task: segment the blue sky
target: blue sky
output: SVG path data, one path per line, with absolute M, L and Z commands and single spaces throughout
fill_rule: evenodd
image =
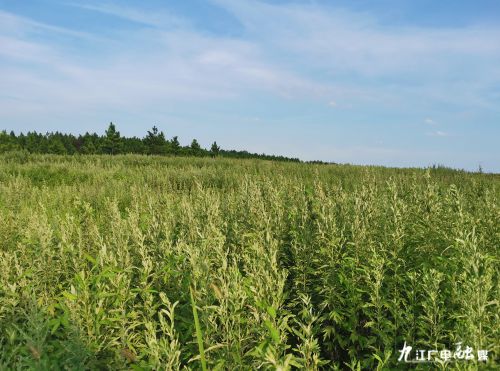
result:
M 222 147 L 293 156 L 301 159 L 396 166 L 425 166 L 437 164 L 474 170 L 480 165 L 487 171 L 500 171 L 500 2 L 495 0 L 381 0 L 295 1 L 205 0 L 152 1 L 0 0 L 0 129 L 23 131 L 103 132 L 111 120 L 123 134 L 142 136 L 155 124 L 170 137 L 176 134 L 185 145 L 195 137 L 206 147 L 215 139 Z

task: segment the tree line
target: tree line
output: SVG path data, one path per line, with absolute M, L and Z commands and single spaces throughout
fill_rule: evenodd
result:
M 114 124 L 110 123 L 104 135 L 86 133 L 78 136 L 56 132 L 42 134 L 35 131 L 17 135 L 12 130 L 9 134 L 4 130 L 0 132 L 0 153 L 12 151 L 25 151 L 32 153 L 71 155 L 76 154 L 107 154 L 111 155 L 132 153 L 137 154 L 187 156 L 214 157 L 219 156 L 237 158 L 257 158 L 278 161 L 300 162 L 298 158 L 252 153 L 247 151 L 227 150 L 222 149 L 215 141 L 208 149 L 202 148 L 195 138 L 189 146 L 181 146 L 177 136 L 167 139 L 164 133 L 155 126 L 142 138 L 122 136 Z

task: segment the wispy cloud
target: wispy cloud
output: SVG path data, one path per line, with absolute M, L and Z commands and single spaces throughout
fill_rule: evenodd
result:
M 500 27 L 491 25 L 485 26 L 426 28 L 384 25 L 372 16 L 331 7 L 327 8 L 313 4 L 270 4 L 259 1 L 237 0 L 213 0 L 240 20 L 250 37 L 257 40 L 269 50 L 278 50 L 289 55 L 291 60 L 298 59 L 307 64 L 311 70 L 332 76 L 348 75 L 356 78 L 350 80 L 369 79 L 370 84 L 351 84 L 351 88 L 362 85 L 363 94 L 380 98 L 380 102 L 403 101 L 409 102 L 423 96 L 431 100 L 455 104 L 480 104 L 492 110 L 496 104 L 484 94 L 484 90 L 500 84 L 500 75 L 497 67 L 500 62 L 500 45 L 496 40 L 500 39 Z M 372 86 L 375 81 L 381 81 L 384 85 Z M 270 19 L 279 20 L 269 23 Z
M 177 28 L 190 26 L 190 22 L 184 18 L 164 11 L 158 11 L 150 12 L 126 6 L 113 4 L 114 3 L 103 3 L 98 5 L 92 4 L 66 3 L 68 5 L 87 10 L 102 13 L 141 24 L 159 28 Z
M 151 107 L 163 101 L 191 101 L 213 99 L 231 99 L 254 92 L 264 92 L 287 98 L 321 95 L 329 88 L 325 85 L 303 77 L 286 68 L 279 67 L 266 58 L 257 44 L 248 41 L 203 34 L 193 29 L 185 22 L 166 13 L 150 14 L 114 5 L 85 6 L 86 9 L 110 14 L 155 27 L 136 30 L 122 30 L 117 39 L 101 40 L 100 63 L 81 55 L 70 53 L 66 46 L 52 41 L 51 34 L 67 31 L 4 12 L 0 16 L 16 27 L 17 32 L 7 36 L 0 36 L 1 47 L 0 54 L 9 59 L 0 62 L 9 73 L 3 73 L 0 77 L 0 87 L 23 100 L 16 103 L 3 102 L 4 115 L 11 111 L 19 115 L 21 105 L 28 112 L 43 109 L 47 112 L 58 112 L 101 107 L 129 109 Z M 31 62 L 30 69 L 17 62 Z M 176 24 L 176 29 L 167 29 L 166 24 Z M 36 37 L 31 36 L 36 29 Z
M 46 32 L 90 40 L 96 40 L 97 36 L 87 32 L 78 31 L 71 29 L 38 22 L 31 19 L 0 10 L 0 33 L 3 35 L 14 35 L 18 37 L 27 37 L 30 35 L 38 34 Z
M 453 57 L 458 55 L 473 56 L 477 59 L 482 56 L 499 56 L 500 44 L 492 42 L 500 37 L 500 28 L 494 27 L 441 28 L 437 29 L 402 26 L 387 27 L 381 24 L 373 17 L 340 9 L 326 9 L 312 4 L 304 5 L 291 4 L 287 5 L 273 5 L 259 1 L 237 0 L 213 0 L 218 4 L 234 14 L 252 35 L 266 40 L 275 46 L 300 53 L 309 60 L 314 60 L 318 64 L 359 71 L 359 73 L 372 74 L 405 71 L 416 72 L 415 67 L 424 72 L 422 63 L 435 66 L 441 64 L 442 58 Z M 268 22 L 269 19 L 279 19 L 279 22 Z M 460 65 L 458 60 L 454 65 Z
M 100 40 L 102 63 L 72 55 L 64 47 L 50 41 L 50 34 L 60 33 L 76 37 L 100 37 L 45 24 L 0 11 L 2 46 L 0 53 L 14 61 L 18 59 L 48 65 L 66 80 L 60 80 L 62 92 L 65 81 L 69 90 L 77 86 L 83 94 L 91 85 L 101 86 L 105 96 L 97 95 L 103 105 L 116 99 L 105 97 L 123 95 L 122 102 L 134 96 L 155 101 L 168 98 L 235 97 L 254 91 L 263 91 L 283 98 L 304 97 L 323 100 L 332 97 L 329 103 L 341 101 L 357 102 L 364 105 L 404 108 L 417 101 L 444 102 L 468 107 L 478 105 L 494 110 L 497 104 L 484 92 L 500 81 L 500 73 L 496 67 L 500 61 L 500 45 L 493 40 L 500 39 L 500 28 L 421 29 L 413 27 L 388 28 L 383 26 L 373 17 L 344 10 L 308 5 L 286 4 L 274 5 L 258 1 L 236 0 L 212 0 L 218 5 L 234 15 L 246 29 L 246 35 L 240 39 L 207 34 L 198 30 L 186 19 L 166 11 L 144 11 L 114 3 L 70 5 L 138 23 L 143 29 L 121 30 L 115 39 Z M 308 65 L 308 71 L 303 71 L 302 64 Z M 20 74 L 23 69 L 12 66 Z M 356 77 L 347 81 L 345 75 Z M 361 76 L 369 78 L 362 83 Z M 38 37 L 31 37 L 34 30 Z M 7 28 L 18 30 L 6 32 Z

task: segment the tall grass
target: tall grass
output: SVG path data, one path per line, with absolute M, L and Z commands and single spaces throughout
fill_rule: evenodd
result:
M 0 369 L 216 369 L 223 370 L 272 369 L 385 369 L 406 368 L 396 360 L 404 341 L 422 349 L 454 349 L 456 342 L 489 351 L 489 362 L 455 362 L 435 367 L 495 369 L 500 342 L 499 305 L 500 179 L 498 175 L 475 174 L 443 169 L 407 169 L 279 163 L 251 160 L 125 156 L 63 156 L 7 154 L 0 156 Z M 413 366 L 424 370 L 431 366 L 422 364 Z

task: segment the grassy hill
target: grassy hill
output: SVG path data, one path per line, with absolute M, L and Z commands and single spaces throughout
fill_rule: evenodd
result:
M 490 351 L 489 362 L 455 360 L 448 367 L 495 368 L 499 345 L 499 316 L 500 176 L 438 169 L 402 169 L 209 158 L 120 155 L 55 156 L 57 155 L 0 154 L 0 369 L 38 368 L 115 369 L 243 369 L 270 368 L 343 369 L 408 368 L 397 359 L 405 342 L 415 349 L 455 350 L 456 344 Z M 427 370 L 429 364 L 415 365 Z

